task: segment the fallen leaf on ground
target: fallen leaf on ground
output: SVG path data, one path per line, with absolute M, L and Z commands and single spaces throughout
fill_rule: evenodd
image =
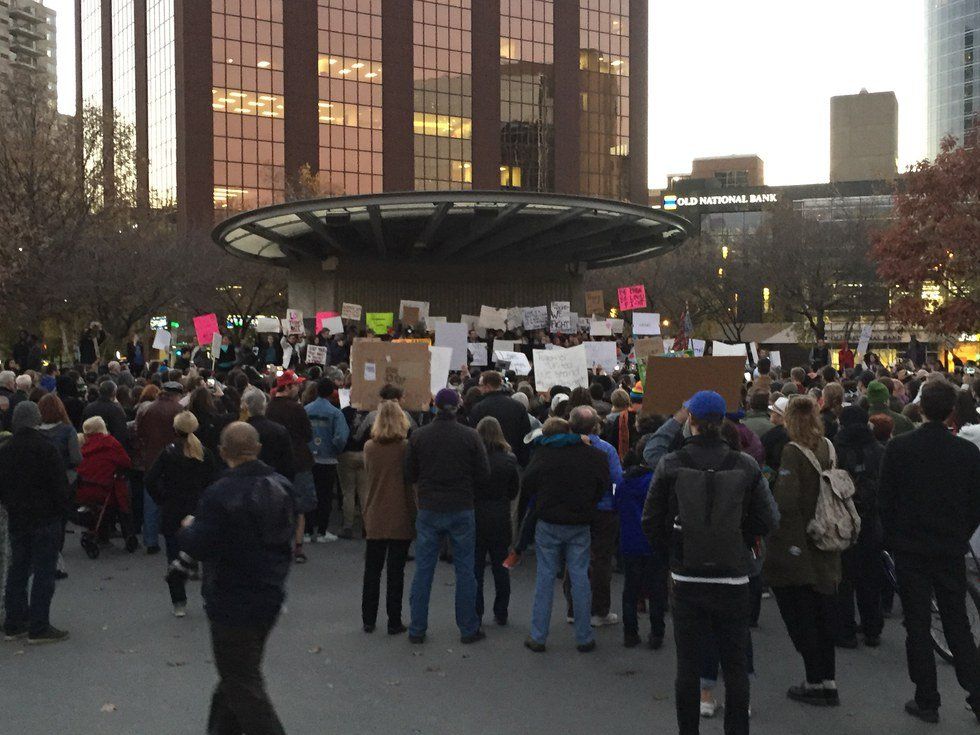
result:
M 117 711 L 117 705 L 110 703 L 102 704 L 101 711 L 106 713 L 111 712 Z
M 318 645 L 316 645 L 307 650 L 309 653 L 314 654 L 318 654 L 322 652 L 322 647 Z

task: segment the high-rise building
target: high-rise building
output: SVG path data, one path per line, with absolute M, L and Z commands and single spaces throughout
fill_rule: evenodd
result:
M 56 13 L 42 4 L 41 0 L 0 0 L 0 85 L 7 83 L 19 74 L 37 75 L 52 95 L 56 93 Z
M 980 73 L 977 41 L 980 34 L 980 0 L 927 0 L 928 112 L 928 135 L 927 148 L 930 158 L 934 158 L 944 137 L 952 135 L 962 144 L 966 132 L 970 131 L 980 113 Z
M 764 174 L 764 162 L 757 154 L 698 158 L 693 160 L 690 178 L 701 180 L 709 180 L 721 188 L 727 188 L 753 186 L 761 186 L 765 185 Z
M 897 172 L 898 130 L 898 103 L 894 92 L 869 93 L 866 89 L 857 94 L 831 97 L 830 144 L 830 182 L 851 181 L 892 180 Z
M 647 0 L 76 0 L 78 102 L 102 119 L 107 134 L 115 119 L 132 123 L 135 140 L 138 197 L 154 204 L 176 200 L 182 225 L 201 229 L 232 212 L 283 201 L 298 179 L 330 195 L 441 189 L 511 189 L 582 194 L 647 203 Z

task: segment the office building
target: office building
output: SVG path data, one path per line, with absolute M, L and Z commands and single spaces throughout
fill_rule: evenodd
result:
M 930 158 L 934 158 L 944 137 L 952 135 L 962 144 L 966 132 L 971 130 L 980 112 L 980 74 L 977 40 L 980 29 L 980 0 L 927 0 L 927 83 L 928 89 L 927 150 Z
M 76 0 L 78 85 L 76 91 L 80 109 L 116 111 L 101 118 L 108 129 L 114 117 L 133 124 L 136 156 L 135 189 L 140 200 L 156 204 L 176 202 L 183 227 L 202 230 L 235 212 L 284 201 L 307 166 L 320 194 L 339 195 L 444 189 L 506 189 L 588 195 L 647 203 L 647 0 Z M 107 175 L 111 177 L 111 136 L 104 134 Z
M 41 0 L 0 0 L 0 87 L 16 79 L 17 75 L 29 74 L 34 82 L 42 84 L 53 96 L 56 92 L 56 13 L 42 4 Z
M 893 180 L 897 173 L 898 137 L 898 103 L 894 92 L 869 93 L 866 89 L 857 94 L 831 97 L 830 112 L 830 182 L 886 180 Z
M 715 182 L 718 187 L 723 188 L 754 186 L 761 186 L 765 185 L 764 172 L 764 162 L 757 154 L 716 157 L 696 158 L 692 163 L 692 172 L 688 178 Z

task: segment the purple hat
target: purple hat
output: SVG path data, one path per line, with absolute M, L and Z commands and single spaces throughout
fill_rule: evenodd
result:
M 437 408 L 456 407 L 459 405 L 459 395 L 455 390 L 448 388 L 443 388 L 436 393 L 434 403 Z

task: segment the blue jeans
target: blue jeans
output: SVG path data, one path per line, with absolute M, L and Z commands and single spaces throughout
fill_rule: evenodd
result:
M 427 630 L 430 595 L 439 553 L 440 540 L 443 535 L 448 535 L 451 541 L 456 583 L 455 592 L 455 609 L 456 621 L 462 636 L 474 635 L 479 629 L 480 621 L 476 614 L 476 583 L 474 573 L 475 541 L 475 515 L 473 510 L 454 512 L 437 512 L 419 509 L 416 522 L 416 570 L 410 594 L 411 620 L 408 633 L 413 636 L 423 636 Z
M 60 517 L 31 529 L 10 532 L 10 564 L 5 589 L 6 618 L 4 626 L 7 631 L 26 625 L 31 635 L 41 634 L 49 625 L 49 611 L 55 588 L 55 575 L 63 528 Z M 33 579 L 28 598 L 28 584 L 33 575 Z
M 144 490 L 143 521 L 143 541 L 145 547 L 160 547 L 160 542 L 159 538 L 160 530 L 160 513 L 159 508 L 156 503 L 150 496 L 148 491 Z
M 571 584 L 576 642 L 581 645 L 591 642 L 595 636 L 591 626 L 591 587 L 589 575 L 591 536 L 589 525 L 555 525 L 539 519 L 535 531 L 536 557 L 536 582 L 532 613 L 531 638 L 540 643 L 545 643 L 549 631 L 556 578 L 561 570 L 561 559 L 565 559 Z

